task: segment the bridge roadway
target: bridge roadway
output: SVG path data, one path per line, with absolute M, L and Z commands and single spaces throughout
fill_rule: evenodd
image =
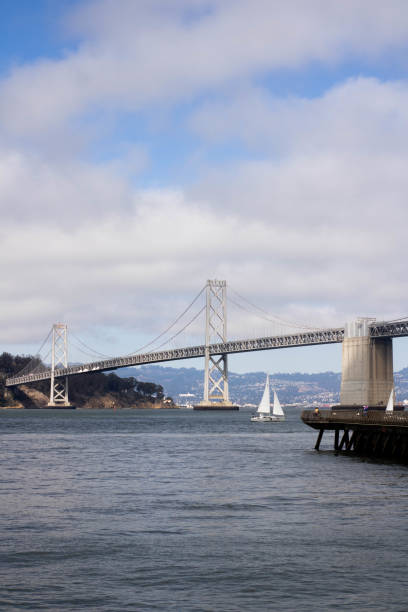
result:
M 344 328 L 330 328 L 294 334 L 259 338 L 244 340 L 234 340 L 223 343 L 209 345 L 210 355 L 216 355 L 229 354 L 283 348 L 324 344 L 341 343 L 344 338 Z M 184 348 L 153 352 L 109 359 L 80 365 L 69 366 L 65 368 L 55 369 L 54 376 L 58 377 L 71 376 L 85 373 L 106 371 L 126 367 L 141 365 L 145 364 L 204 357 L 205 353 L 205 345 L 198 345 Z M 396 322 L 376 322 L 370 325 L 370 337 L 397 337 L 408 336 L 408 321 L 400 321 Z M 6 386 L 11 386 L 43 380 L 51 379 L 51 369 L 12 377 L 6 380 Z

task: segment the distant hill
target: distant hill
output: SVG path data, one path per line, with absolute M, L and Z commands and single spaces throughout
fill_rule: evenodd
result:
M 175 368 L 157 365 L 143 365 L 143 366 L 118 369 L 110 373 L 101 373 L 85 374 L 73 377 L 70 381 L 70 400 L 78 406 L 85 407 L 108 405 L 139 407 L 157 403 L 167 396 L 171 398 L 177 403 L 185 403 L 186 399 L 179 395 L 190 393 L 189 402 L 194 403 L 203 400 L 204 371 L 194 368 Z M 297 372 L 292 374 L 278 373 L 270 376 L 271 386 L 276 389 L 282 403 L 299 405 L 324 404 L 331 405 L 339 402 L 341 374 L 332 372 L 309 374 Z M 45 405 L 48 400 L 49 388 L 49 381 L 40 381 L 24 388 L 5 388 L 4 383 L 6 377 L 22 369 L 30 357 L 13 356 L 4 352 L 0 357 L 0 406 L 32 403 Z M 265 383 L 265 372 L 239 373 L 229 372 L 230 399 L 240 405 L 258 405 Z M 399 403 L 408 398 L 408 367 L 394 373 L 396 397 Z M 33 389 L 43 394 L 42 400 L 34 396 L 29 389 Z
M 122 408 L 172 407 L 171 403 L 167 402 L 164 396 L 162 387 L 144 379 L 139 381 L 132 377 L 119 376 L 113 372 L 106 374 L 99 372 L 88 373 L 71 377 L 69 384 L 69 397 L 72 404 L 78 407 L 89 408 L 111 408 L 115 407 Z M 5 386 L 6 378 L 17 373 L 29 364 L 42 365 L 40 359 L 27 356 L 14 356 L 9 353 L 3 352 L 0 356 L 0 407 L 42 408 L 47 406 L 49 400 L 50 380 L 38 381 L 28 385 L 20 385 L 9 388 Z
M 334 404 L 339 402 L 341 374 L 332 372 L 323 372 L 314 374 L 296 373 L 291 374 L 279 373 L 270 376 L 271 386 L 277 390 L 281 402 L 288 404 Z M 134 368 L 124 368 L 116 371 L 118 375 L 126 377 L 133 376 L 142 381 L 153 381 L 157 384 L 162 386 L 165 394 L 173 398 L 176 402 L 181 401 L 180 394 L 189 393 L 195 395 L 190 399 L 194 402 L 202 400 L 203 394 L 204 371 L 193 368 L 174 368 L 156 365 L 144 365 Z M 230 399 L 240 405 L 249 404 L 256 404 L 260 401 L 265 381 L 265 373 L 257 372 L 241 374 L 230 372 L 229 379 Z M 398 402 L 408 398 L 408 367 L 394 374 L 396 395 Z
M 300 404 L 313 402 L 326 403 L 334 403 L 339 400 L 340 380 L 340 373 L 326 372 L 315 374 L 307 374 L 297 373 L 293 374 L 281 373 L 270 376 L 271 386 L 276 389 L 282 402 L 287 404 L 292 403 Z M 173 398 L 175 402 L 183 400 L 179 396 L 186 393 L 193 394 L 192 401 L 200 401 L 203 396 L 204 371 L 193 368 L 174 368 L 155 365 L 144 365 L 134 368 L 125 368 L 117 371 L 118 375 L 126 377 L 135 376 L 139 381 L 150 380 L 162 386 L 165 394 Z M 247 404 L 257 404 L 260 400 L 265 382 L 265 372 L 256 372 L 241 374 L 230 372 L 229 379 L 230 399 L 242 405 Z

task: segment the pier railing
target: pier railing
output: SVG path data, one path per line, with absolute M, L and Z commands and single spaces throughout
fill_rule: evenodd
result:
M 355 425 L 371 425 L 408 426 L 408 412 L 399 411 L 397 412 L 388 412 L 376 410 L 370 410 L 366 412 L 362 410 L 353 411 L 349 410 L 321 410 L 317 413 L 313 410 L 306 410 L 302 412 L 301 419 L 316 428 L 321 424 L 323 426 L 332 424 L 333 426 L 346 424 Z
M 321 410 L 317 411 L 311 410 L 303 411 L 301 417 L 305 424 L 319 431 L 315 446 L 315 450 L 319 451 L 324 432 L 333 431 L 334 452 L 343 452 L 363 456 L 369 456 L 381 459 L 383 458 L 406 464 L 408 463 L 408 414 L 400 410 L 389 412 L 378 410 L 364 410 L 360 408 L 355 410 Z

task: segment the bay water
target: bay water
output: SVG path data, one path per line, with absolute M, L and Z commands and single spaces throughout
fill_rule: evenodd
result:
M 7 410 L 0 412 L 0 610 L 170 611 L 323 611 L 364 610 L 391 612 L 408 610 L 408 521 L 408 471 L 405 466 L 333 454 L 332 433 L 324 436 L 320 453 L 313 450 L 317 433 L 301 423 L 299 408 L 288 408 L 285 423 L 250 423 L 250 412 L 198 412 L 190 410 L 75 410 Z

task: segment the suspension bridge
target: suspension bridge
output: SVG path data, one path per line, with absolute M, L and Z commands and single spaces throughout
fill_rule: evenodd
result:
M 310 328 L 269 315 L 235 292 L 235 299 L 229 298 L 231 303 L 248 312 L 249 305 L 258 310 L 258 315 L 280 328 L 277 334 L 234 340 L 227 340 L 227 281 L 210 280 L 183 312 L 168 328 L 147 345 L 129 355 L 108 357 L 94 361 L 77 365 L 69 365 L 68 358 L 67 325 L 60 323 L 54 324 L 39 352 L 50 341 L 52 346 L 47 355 L 51 355 L 51 364 L 47 365 L 46 360 L 36 356 L 22 371 L 6 380 L 7 387 L 50 379 L 50 407 L 69 406 L 68 385 L 69 377 L 81 374 L 107 371 L 125 367 L 196 358 L 205 358 L 203 408 L 228 408 L 232 406 L 229 399 L 227 358 L 229 354 L 284 348 L 337 343 L 343 343 L 343 354 L 341 404 L 351 406 L 367 404 L 375 406 L 383 405 L 393 385 L 392 338 L 408 336 L 408 318 L 385 322 L 380 322 L 367 318 L 363 318 L 343 327 L 320 329 Z M 159 350 L 165 343 L 170 342 L 196 322 L 201 313 L 205 314 L 205 344 Z M 206 304 L 185 324 L 156 349 L 142 352 L 153 343 L 163 339 L 193 308 L 205 290 Z M 89 348 L 85 343 L 78 339 L 82 347 Z

